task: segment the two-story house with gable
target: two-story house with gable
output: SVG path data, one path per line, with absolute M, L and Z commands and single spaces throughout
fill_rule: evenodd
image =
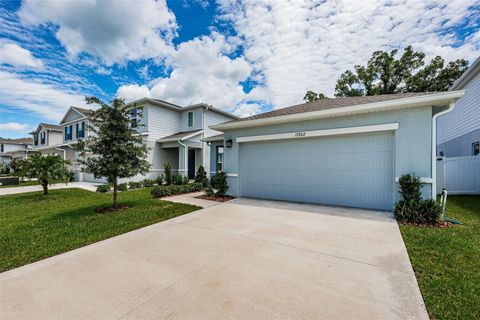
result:
M 58 149 L 58 145 L 59 145 L 63 142 L 62 134 L 62 130 L 61 126 L 53 124 L 40 123 L 34 131 L 30 133 L 33 137 L 33 146 L 32 151 L 39 152 L 43 154 L 54 154 L 63 155 L 62 151 Z
M 22 160 L 26 159 L 28 156 L 28 152 L 32 147 L 32 139 L 28 138 L 8 139 L 0 138 L 0 162 L 8 163 L 15 159 Z
M 145 176 L 136 177 L 137 181 L 145 178 L 154 179 L 164 172 L 164 165 L 168 160 L 172 165 L 172 170 L 181 175 L 186 175 L 192 179 L 195 175 L 196 171 L 202 164 L 208 172 L 210 165 L 210 144 L 202 140 L 219 134 L 220 132 L 210 129 L 211 125 L 218 124 L 238 119 L 238 117 L 203 103 L 184 107 L 157 99 L 143 98 L 132 102 L 128 106 L 142 106 L 141 113 L 131 109 L 132 125 L 140 124 L 138 133 L 142 135 L 143 140 L 150 148 L 148 160 L 151 164 L 150 172 Z

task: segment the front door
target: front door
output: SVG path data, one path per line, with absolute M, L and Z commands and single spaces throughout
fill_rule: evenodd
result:
M 195 149 L 189 149 L 188 152 L 188 175 L 189 179 L 194 179 L 195 175 Z

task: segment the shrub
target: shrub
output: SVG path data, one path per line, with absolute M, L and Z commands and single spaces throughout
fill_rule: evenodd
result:
M 214 196 L 215 193 L 214 190 L 211 185 L 208 185 L 205 189 L 205 195 L 210 197 Z
M 160 186 L 163 185 L 164 179 L 163 175 L 160 175 L 156 178 L 155 183 Z
M 181 185 L 188 184 L 189 181 L 188 176 L 182 176 L 177 174 L 173 174 L 172 177 L 172 184 L 175 185 Z
M 428 199 L 426 200 L 421 198 L 421 188 L 422 186 L 419 178 L 414 175 L 406 174 L 408 175 L 402 175 L 399 180 L 401 200 L 395 203 L 394 213 L 395 217 L 398 221 L 402 221 L 414 223 L 428 223 L 435 224 L 440 218 L 442 210 L 441 206 L 432 199 Z
M 96 191 L 98 192 L 105 193 L 110 191 L 110 185 L 108 184 L 97 185 L 97 189 Z
M 165 177 L 165 181 L 167 185 L 171 185 L 172 183 L 172 166 L 170 162 L 168 161 L 164 163 Z
M 130 181 L 128 184 L 130 189 L 138 189 L 143 187 L 143 184 L 140 182 Z
M 126 183 L 120 183 L 119 185 L 118 183 L 117 190 L 118 191 L 127 191 L 128 189 L 128 184 Z
M 199 183 L 190 183 L 192 184 L 178 185 L 172 185 L 158 186 L 154 187 L 151 191 L 151 195 L 155 198 L 163 197 L 178 194 L 194 192 L 199 191 L 202 189 L 202 185 Z
M 203 186 L 203 188 L 207 188 L 209 184 L 207 174 L 204 167 L 202 166 L 200 166 L 197 171 L 195 179 L 196 184 L 197 183 L 201 183 Z
M 144 181 L 143 179 L 143 183 L 142 181 L 144 187 L 153 187 L 155 183 L 153 180 L 149 179 L 145 179 Z
M 219 171 L 216 175 L 212 177 L 211 182 L 212 187 L 216 189 L 217 190 L 216 195 L 221 196 L 225 196 L 228 190 L 227 175 L 225 172 Z
M 188 184 L 189 182 L 189 177 L 188 176 L 184 176 L 183 179 L 183 183 L 181 184 Z

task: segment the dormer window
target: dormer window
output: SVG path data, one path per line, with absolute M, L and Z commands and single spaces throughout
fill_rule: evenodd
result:
M 188 127 L 193 127 L 194 123 L 194 113 L 192 112 L 188 112 Z
M 81 122 L 76 124 L 76 137 L 77 139 L 86 137 L 85 136 L 85 122 Z
M 72 136 L 73 127 L 74 126 L 70 125 L 64 128 L 65 141 L 72 140 L 73 134 Z
M 130 118 L 131 128 L 135 128 L 138 127 L 138 112 L 137 108 L 135 108 L 130 110 Z

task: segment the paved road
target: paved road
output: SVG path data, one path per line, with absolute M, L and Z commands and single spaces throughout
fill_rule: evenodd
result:
M 363 210 L 238 199 L 163 222 L 29 265 L 0 274 L 0 319 L 262 319 L 428 319 L 420 293 L 396 222 L 384 213 Z

